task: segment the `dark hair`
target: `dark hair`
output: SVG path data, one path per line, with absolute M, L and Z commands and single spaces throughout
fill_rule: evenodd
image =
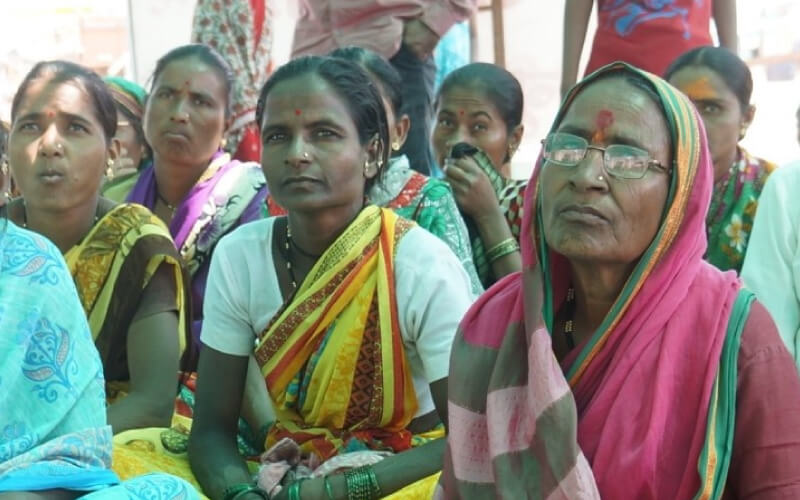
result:
M 705 67 L 715 72 L 736 96 L 743 112 L 749 106 L 753 88 L 753 83 L 750 70 L 744 61 L 733 52 L 723 47 L 704 46 L 687 51 L 672 62 L 665 73 L 664 79 L 669 80 L 680 70 L 686 67 L 695 66 Z
M 151 93 L 157 80 L 168 64 L 177 60 L 196 58 L 214 69 L 224 83 L 226 91 L 225 114 L 226 121 L 231 115 L 232 95 L 235 78 L 231 67 L 221 54 L 208 45 L 194 43 L 196 44 L 189 44 L 174 48 L 158 59 L 156 66 L 150 79 L 151 83 Z
M 368 72 L 381 88 L 383 94 L 390 102 L 395 113 L 403 113 L 402 86 L 402 79 L 398 71 L 383 57 L 377 53 L 367 49 L 353 46 L 339 48 L 331 52 L 328 56 L 344 59 L 356 63 Z
M 276 70 L 261 89 L 256 110 L 257 123 L 260 129 L 263 123 L 265 101 L 275 86 L 284 81 L 303 76 L 317 76 L 331 86 L 343 100 L 350 112 L 350 116 L 356 127 L 361 145 L 365 145 L 370 140 L 377 135 L 380 142 L 380 158 L 382 167 L 387 165 L 389 150 L 389 136 L 386 112 L 379 92 L 366 72 L 358 65 L 350 61 L 338 58 L 314 56 L 305 56 L 293 60 Z M 370 187 L 372 183 L 368 182 L 366 187 Z
M 107 143 L 111 141 L 116 133 L 117 123 L 117 117 L 115 101 L 103 80 L 94 72 L 78 64 L 61 60 L 43 61 L 36 64 L 25 77 L 13 98 L 11 112 L 12 123 L 16 117 L 23 99 L 31 83 L 39 79 L 45 79 L 49 82 L 57 84 L 71 82 L 78 84 L 89 96 L 93 105 L 95 114 L 102 127 Z
M 133 129 L 136 139 L 145 149 L 145 158 L 152 158 L 153 156 L 152 150 L 146 139 L 143 128 L 142 117 L 138 116 L 121 104 L 117 103 L 117 110 L 125 116 Z
M 2 165 L 2 159 L 4 154 L 6 150 L 6 144 L 9 130 L 4 121 L 0 121 L 0 165 Z
M 497 109 L 510 132 L 521 123 L 524 102 L 522 90 L 518 80 L 509 72 L 493 64 L 485 63 L 471 63 L 453 71 L 443 81 L 436 98 L 436 108 L 444 94 L 454 88 L 468 88 L 482 91 Z

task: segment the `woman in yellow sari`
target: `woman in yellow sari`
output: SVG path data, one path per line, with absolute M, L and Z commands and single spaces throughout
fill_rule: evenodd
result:
M 226 499 L 287 498 L 377 498 L 398 491 L 397 498 L 429 497 L 442 461 L 443 446 L 441 422 L 446 421 L 446 381 L 451 343 L 459 320 L 472 300 L 468 276 L 454 254 L 439 239 L 389 210 L 363 204 L 365 189 L 378 180 L 389 153 L 388 127 L 381 97 L 367 75 L 352 62 L 328 58 L 310 57 L 294 60 L 274 73 L 261 92 L 258 115 L 263 146 L 262 165 L 271 194 L 288 214 L 247 224 L 221 240 L 212 260 L 207 291 L 194 420 L 188 448 L 192 470 L 207 496 Z M 266 433 L 266 461 L 255 482 L 235 445 L 236 426 L 251 353 L 256 359 L 277 418 Z
M 130 204 L 116 205 L 98 195 L 105 170 L 116 153 L 112 142 L 117 124 L 115 103 L 106 86 L 96 74 L 78 65 L 63 61 L 39 62 L 24 79 L 13 100 L 8 154 L 10 167 L 23 195 L 6 207 L 9 218 L 18 225 L 39 233 L 52 240 L 65 256 L 102 359 L 109 402 L 108 419 L 115 434 L 127 429 L 168 425 L 177 388 L 177 373 L 187 325 L 183 277 L 177 252 L 164 225 L 144 207 Z

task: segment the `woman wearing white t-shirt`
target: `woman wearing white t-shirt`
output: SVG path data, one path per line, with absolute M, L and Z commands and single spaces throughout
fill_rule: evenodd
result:
M 192 469 L 206 494 L 214 498 L 267 498 L 263 489 L 254 483 L 243 459 L 236 453 L 235 432 L 251 354 L 257 361 L 277 417 L 266 436 L 266 448 L 287 437 L 322 463 L 334 457 L 344 467 L 376 458 L 377 454 L 348 454 L 357 449 L 395 452 L 376 464 L 302 482 L 283 477 L 283 490 L 271 489 L 272 498 L 345 498 L 354 494 L 377 498 L 403 488 L 404 498 L 414 498 L 413 490 L 429 496 L 435 473 L 441 469 L 444 439 L 429 439 L 442 435 L 441 422 L 446 422 L 447 378 L 451 346 L 458 323 L 472 300 L 468 275 L 448 247 L 433 235 L 386 210 L 364 204 L 364 194 L 388 160 L 388 129 L 382 99 L 367 75 L 355 64 L 337 59 L 309 57 L 295 60 L 276 71 L 261 91 L 257 116 L 263 145 L 262 164 L 272 196 L 289 215 L 246 224 L 221 240 L 212 259 L 205 301 L 195 414 L 189 449 Z

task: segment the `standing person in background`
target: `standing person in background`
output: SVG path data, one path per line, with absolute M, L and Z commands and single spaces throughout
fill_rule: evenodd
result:
M 261 144 L 255 119 L 255 107 L 258 97 L 258 92 L 265 82 L 272 69 L 271 53 L 272 47 L 272 12 L 267 0 L 228 0 L 224 9 L 219 10 L 219 2 L 208 0 L 198 0 L 195 8 L 192 31 L 192 42 L 211 46 L 224 57 L 230 66 L 234 76 L 231 106 L 231 123 L 226 136 L 225 149 L 230 152 L 235 160 L 260 162 Z
M 406 142 L 400 152 L 409 157 L 411 168 L 428 176 L 434 159 L 430 146 L 431 123 L 433 118 L 433 99 L 436 68 L 432 54 L 440 38 L 456 23 L 468 18 L 477 9 L 477 0 L 385 0 L 376 6 L 375 2 L 360 0 L 301 0 L 299 16 L 295 30 L 292 55 L 296 57 L 305 54 L 324 55 L 339 47 L 356 46 L 372 50 L 386 57 L 400 74 L 404 83 L 403 100 L 412 125 Z
M 737 46 L 736 13 L 736 0 L 597 0 L 598 24 L 592 46 L 590 59 L 584 74 L 588 74 L 611 62 L 621 60 L 658 75 L 663 74 L 668 65 L 681 54 L 695 47 L 713 44 L 709 30 L 711 18 L 715 23 L 720 45 L 736 52 Z M 577 80 L 580 59 L 594 0 L 567 0 L 565 5 L 561 89 L 562 98 Z

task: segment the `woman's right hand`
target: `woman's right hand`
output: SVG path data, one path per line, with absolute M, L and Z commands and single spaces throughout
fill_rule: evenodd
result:
M 475 219 L 496 215 L 500 210 L 499 201 L 489 178 L 481 169 L 473 158 L 469 157 L 455 159 L 446 158 L 444 168 L 445 177 L 452 189 L 457 203 L 462 212 Z

